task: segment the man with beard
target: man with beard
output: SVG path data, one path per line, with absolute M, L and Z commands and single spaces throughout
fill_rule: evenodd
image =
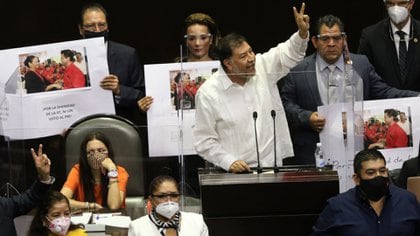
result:
M 97 3 L 89 3 L 82 8 L 81 13 L 81 21 L 78 26 L 80 35 L 84 38 L 100 37 L 104 37 L 107 50 L 108 65 L 110 74 L 100 82 L 100 86 L 104 89 L 110 90 L 113 92 L 116 111 L 116 114 L 131 120 L 134 124 L 139 125 L 141 117 L 140 112 L 137 107 L 137 101 L 145 95 L 143 68 L 140 62 L 136 51 L 134 48 L 109 40 L 109 25 L 107 19 L 108 15 L 104 7 Z
M 325 208 L 320 215 L 313 228 L 313 235 L 376 235 L 380 236 L 397 235 L 420 235 L 420 208 L 416 198 L 413 194 L 403 189 L 397 187 L 389 183 L 389 176 L 384 156 L 378 150 L 363 150 L 356 154 L 353 165 L 354 169 L 353 180 L 356 186 L 355 187 L 328 200 Z
M 275 139 L 277 144 L 278 166 L 283 158 L 293 156 L 292 147 L 284 112 L 278 92 L 276 84 L 278 80 L 288 73 L 290 69 L 303 59 L 307 47 L 309 24 L 309 16 L 304 13 L 305 7 L 303 3 L 300 12 L 293 8 L 296 23 L 299 30 L 287 41 L 279 44 L 265 53 L 255 55 L 251 47 L 243 36 L 234 33 L 227 35 L 219 41 L 218 54 L 221 66 L 199 89 L 196 96 L 196 110 L 195 125 L 193 133 L 195 148 L 198 154 L 208 161 L 228 171 L 237 173 L 250 171 L 250 166 L 254 167 L 258 165 L 253 127 L 255 121 L 257 132 L 261 167 L 272 167 L 274 163 L 274 152 L 273 148 Z M 273 119 L 271 115 L 274 111 L 275 114 L 277 134 L 273 141 Z

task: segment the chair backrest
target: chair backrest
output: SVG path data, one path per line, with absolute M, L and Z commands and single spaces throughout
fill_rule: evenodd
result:
M 80 147 L 81 143 L 86 135 L 94 131 L 98 131 L 104 133 L 109 139 L 114 150 L 115 162 L 126 169 L 130 177 L 128 179 L 126 196 L 144 196 L 144 177 L 141 138 L 139 131 L 132 122 L 120 116 L 107 114 L 96 114 L 84 118 L 75 122 L 67 131 L 65 137 L 65 148 L 66 168 L 68 173 L 75 163 L 79 161 Z
M 407 178 L 407 190 L 415 194 L 417 198 L 417 199 L 420 203 L 420 176 L 412 176 Z

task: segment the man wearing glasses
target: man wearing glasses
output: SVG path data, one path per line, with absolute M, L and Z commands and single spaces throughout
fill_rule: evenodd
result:
M 331 15 L 327 15 L 320 18 L 315 26 L 316 34 L 311 39 L 313 46 L 316 48 L 317 52 L 307 57 L 299 64 L 287 75 L 281 91 L 281 96 L 288 119 L 290 127 L 292 127 L 291 134 L 295 156 L 293 164 L 315 164 L 314 154 L 316 143 L 319 142 L 319 133 L 323 130 L 326 120 L 318 114 L 317 107 L 324 105 L 349 102 L 353 100 L 355 95 L 359 95 L 358 100 L 417 96 L 418 92 L 400 90 L 391 87 L 385 84 L 364 55 L 350 54 L 346 48 L 346 36 L 342 22 L 338 17 Z M 347 65 L 352 63 L 353 73 L 359 76 L 361 80 L 349 82 L 345 75 Z
M 376 69 L 377 73 L 381 76 L 388 85 L 401 89 L 408 89 L 420 91 L 420 58 L 420 21 L 413 18 L 410 13 L 413 7 L 415 0 L 384 0 L 384 4 L 388 14 L 388 17 L 375 24 L 368 27 L 363 30 L 361 35 L 359 47 L 359 53 L 365 54 Z
M 83 38 L 104 37 L 105 42 L 107 49 L 107 56 L 109 71 L 110 74 L 101 81 L 100 86 L 104 89 L 110 90 L 113 92 L 116 111 L 116 114 L 125 117 L 137 125 L 139 125 L 140 113 L 137 107 L 137 101 L 145 95 L 143 68 L 139 60 L 136 50 L 129 46 L 114 42 L 109 40 L 109 25 L 107 21 L 107 13 L 104 7 L 97 3 L 89 3 L 82 8 L 81 15 L 81 21 L 79 24 L 79 33 Z

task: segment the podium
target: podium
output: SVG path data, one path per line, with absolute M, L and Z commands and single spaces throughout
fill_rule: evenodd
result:
M 211 173 L 199 173 L 199 179 L 201 191 L 202 213 L 209 229 L 210 235 L 222 236 L 227 235 L 262 235 L 266 236 L 273 235 L 309 235 L 318 216 L 325 206 L 327 199 L 339 194 L 339 179 L 336 171 L 295 170 L 288 172 L 253 174 Z

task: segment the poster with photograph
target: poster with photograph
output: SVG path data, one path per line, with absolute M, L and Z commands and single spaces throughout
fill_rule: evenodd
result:
M 346 106 L 342 104 L 336 104 L 318 107 L 319 114 L 326 117 L 326 124 L 324 129 L 320 134 L 320 139 L 324 149 L 327 160 L 333 165 L 333 169 L 338 171 L 340 182 L 340 193 L 354 186 L 352 178 L 353 172 L 353 163 L 354 155 L 359 151 L 363 149 L 377 149 L 382 152 L 387 161 L 386 165 L 389 170 L 401 168 L 404 161 L 417 156 L 419 151 L 420 131 L 420 98 L 415 97 L 413 98 L 405 98 L 364 101 L 362 106 L 356 107 L 363 107 L 362 112 L 356 111 L 350 106 Z
M 145 79 L 147 95 L 153 97 L 153 104 L 147 113 L 148 129 L 149 156 L 173 156 L 195 154 L 192 137 L 192 129 L 194 124 L 195 112 L 195 95 L 200 86 L 219 68 L 219 61 L 209 61 L 207 62 L 199 62 L 179 63 L 161 64 L 145 65 Z
M 112 92 L 100 88 L 99 83 L 108 73 L 106 50 L 103 38 L 94 38 L 49 44 L 10 49 L 0 51 L 0 61 L 2 68 L 0 75 L 0 134 L 13 139 L 29 139 L 60 134 L 74 122 L 88 115 L 99 113 L 108 113 L 115 114 Z

